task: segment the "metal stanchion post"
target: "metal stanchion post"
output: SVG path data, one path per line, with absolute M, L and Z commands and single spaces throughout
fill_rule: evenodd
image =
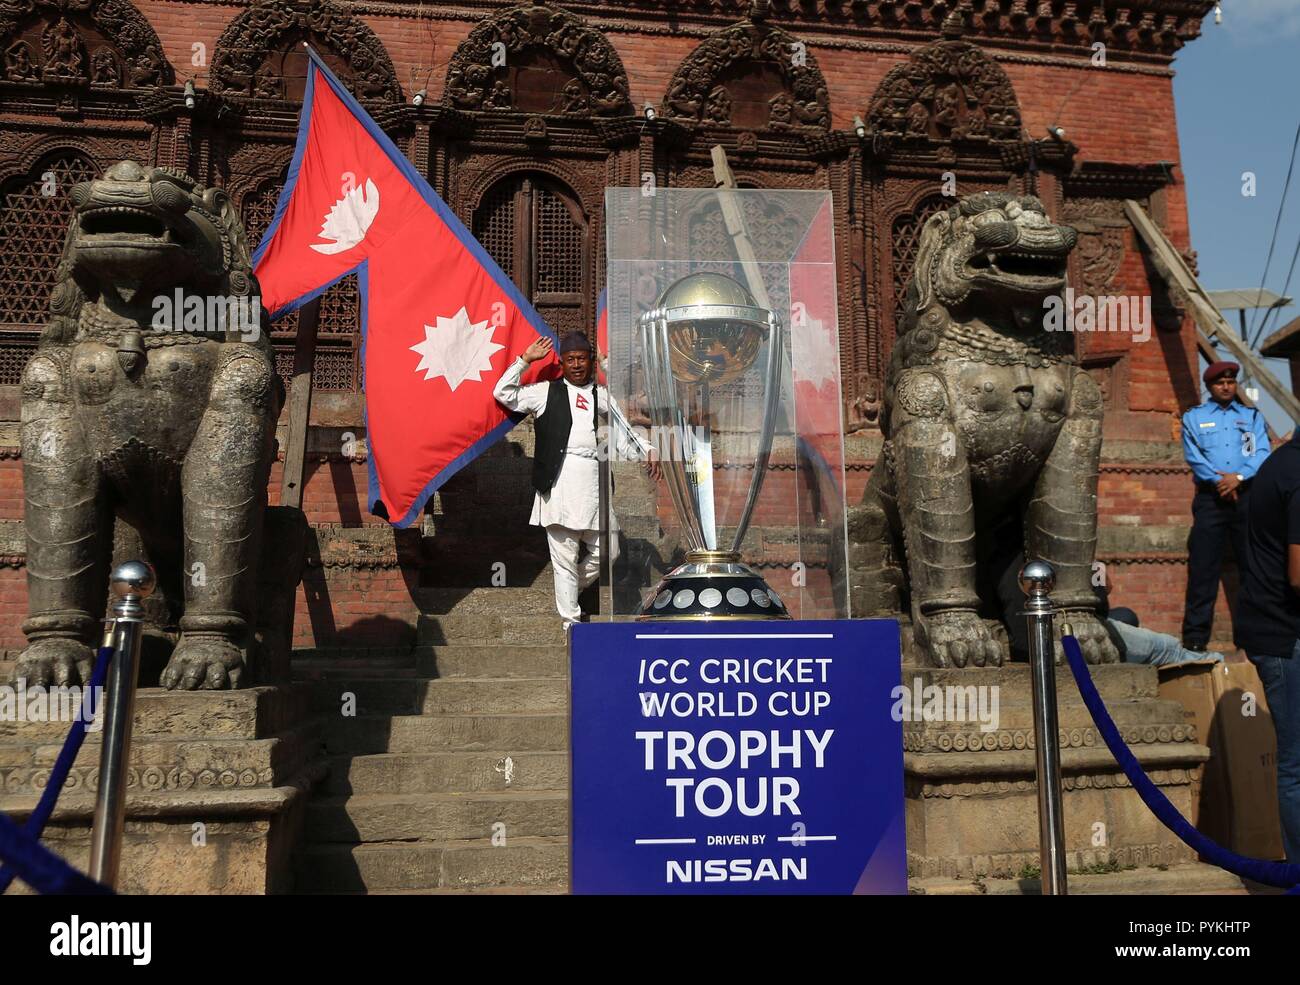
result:
M 1040 876 L 1043 895 L 1067 895 L 1060 768 L 1059 733 L 1056 694 L 1053 623 L 1054 611 L 1049 595 L 1055 584 L 1055 572 L 1048 562 L 1036 560 L 1028 562 L 1020 573 L 1020 584 L 1027 597 L 1024 613 L 1028 625 L 1036 762 L 1040 843 Z
M 111 575 L 111 590 L 117 598 L 111 607 L 114 621 L 113 642 L 115 652 L 109 674 L 97 796 L 92 831 L 89 873 L 94 880 L 113 888 L 117 880 L 125 818 L 126 782 L 139 663 L 143 609 L 141 602 L 154 591 L 156 576 L 151 566 L 138 560 L 119 565 Z

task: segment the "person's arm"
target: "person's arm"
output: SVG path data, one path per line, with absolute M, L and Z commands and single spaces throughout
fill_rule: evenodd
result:
M 1300 490 L 1293 490 L 1288 497 L 1286 509 L 1287 513 L 1287 579 L 1292 591 L 1300 595 Z
M 493 390 L 494 398 L 512 412 L 541 414 L 545 409 L 549 384 L 539 383 L 526 386 L 521 385 L 521 379 L 528 366 L 551 351 L 550 339 L 542 338 L 536 341 L 507 368 Z
M 1253 413 L 1251 433 L 1253 437 L 1253 447 L 1251 455 L 1246 456 L 1240 471 L 1243 480 L 1248 480 L 1254 477 L 1259 468 L 1271 453 L 1266 424 L 1263 415 L 1256 409 L 1252 409 Z
M 1200 481 L 1217 482 L 1220 477 L 1218 472 L 1209 462 L 1199 444 L 1198 435 L 1189 422 L 1188 416 L 1184 415 L 1182 419 L 1182 442 L 1186 462 L 1193 472 L 1194 476 Z
M 649 443 L 638 434 L 625 417 L 616 401 L 610 397 L 607 388 L 601 387 L 599 392 L 603 410 L 607 411 L 610 427 L 614 456 L 618 460 L 644 462 L 647 473 L 657 482 L 660 474 L 660 466 Z

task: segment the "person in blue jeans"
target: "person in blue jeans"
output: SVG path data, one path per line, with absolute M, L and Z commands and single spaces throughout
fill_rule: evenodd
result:
M 1247 564 L 1238 603 L 1237 634 L 1241 645 L 1257 669 L 1263 685 L 1277 738 L 1277 787 L 1284 847 L 1288 863 L 1300 863 L 1300 427 L 1287 442 L 1271 454 L 1256 474 L 1248 511 Z
M 1121 607 L 1109 608 L 1107 590 L 1103 587 L 1096 592 L 1106 627 L 1126 662 L 1161 666 L 1208 659 L 1223 662 L 1223 656 L 1217 653 L 1191 650 L 1184 647 L 1176 637 L 1139 626 L 1138 616 L 1130 609 Z M 1003 620 L 1008 630 L 1008 640 L 1013 660 L 1028 661 L 1028 632 L 1023 613 L 1026 597 L 1019 584 L 1019 573 L 1025 563 L 1024 552 L 1018 552 L 1004 564 L 997 586 L 997 595 L 1003 611 Z
M 1121 652 L 1126 662 L 1163 666 L 1198 660 L 1224 661 L 1224 656 L 1216 652 L 1193 651 L 1183 647 L 1177 637 L 1141 627 L 1135 614 L 1130 609 L 1117 607 L 1109 610 L 1106 620 L 1106 624 L 1112 635 L 1118 638 L 1121 644 Z

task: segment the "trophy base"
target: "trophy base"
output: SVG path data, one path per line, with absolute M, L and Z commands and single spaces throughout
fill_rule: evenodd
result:
M 669 572 L 660 582 L 637 617 L 639 621 L 744 619 L 791 619 L 784 603 L 755 570 L 740 561 L 738 554 L 718 551 L 688 552 L 686 562 Z

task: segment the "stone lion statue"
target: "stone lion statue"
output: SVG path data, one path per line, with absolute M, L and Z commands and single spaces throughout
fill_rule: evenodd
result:
M 275 371 L 245 236 L 232 202 L 222 190 L 201 187 L 180 172 L 121 161 L 96 180 L 79 184 L 69 191 L 75 208 L 50 301 L 51 320 L 23 374 L 21 415 L 29 612 L 22 628 L 29 642 L 15 673 L 34 684 L 72 684 L 86 679 L 103 618 L 116 519 L 119 551 L 140 552 L 157 568 L 159 588 L 180 634 L 160 682 L 171 689 L 239 687 L 251 636 L 267 482 L 283 390 Z
M 1053 598 L 1061 620 L 1071 624 L 1090 662 L 1117 661 L 1118 653 L 1102 622 L 1093 577 L 1103 400 L 1095 381 L 1075 363 L 1072 336 L 1044 329 L 1045 301 L 1064 290 L 1068 257 L 1076 242 L 1076 231 L 1052 222 L 1036 197 L 980 192 L 931 217 L 925 224 L 887 377 L 881 421 L 885 444 L 860 505 L 849 511 L 850 568 L 857 615 L 910 613 L 918 657 L 936 666 L 999 665 L 1010 656 L 994 585 L 1020 554 L 1049 561 L 1058 573 Z

